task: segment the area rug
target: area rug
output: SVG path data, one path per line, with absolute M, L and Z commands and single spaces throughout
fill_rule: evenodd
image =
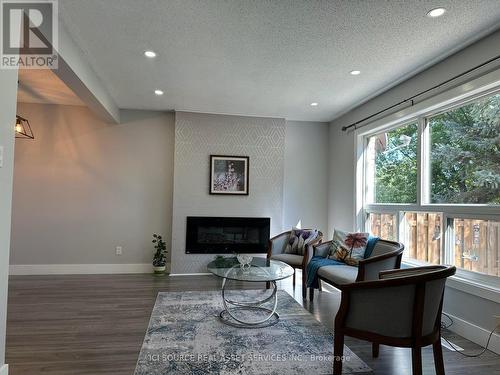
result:
M 315 375 L 332 373 L 333 359 L 333 334 L 284 291 L 278 290 L 278 311 L 280 318 L 278 323 L 267 328 L 249 329 L 232 327 L 220 321 L 219 314 L 223 307 L 220 291 L 195 291 L 159 293 L 152 314 L 136 367 L 135 375 L 194 374 L 248 375 L 253 374 L 266 374 L 281 375 L 306 374 Z M 348 348 L 344 347 L 344 355 L 343 374 L 356 373 L 371 373 L 371 369 Z M 246 290 L 233 293 L 255 297 L 262 295 L 266 291 Z

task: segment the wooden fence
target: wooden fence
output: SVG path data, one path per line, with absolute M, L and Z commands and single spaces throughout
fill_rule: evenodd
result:
M 453 222 L 454 236 L 453 241 L 454 257 L 454 265 L 460 268 L 489 275 L 500 276 L 500 222 L 496 221 L 464 219 L 455 218 Z M 435 264 L 442 263 L 442 242 L 441 238 L 442 216 L 438 213 L 423 213 L 405 212 L 402 232 L 403 236 L 401 240 L 405 246 L 405 257 L 416 259 Z M 394 240 L 397 238 L 397 219 L 395 215 L 370 213 L 370 229 L 371 233 L 382 238 Z
M 370 213 L 369 217 L 370 219 L 370 233 L 381 238 L 395 241 L 397 238 L 397 225 L 395 216 L 392 214 L 388 214 Z
M 454 219 L 454 227 L 455 237 L 454 241 L 455 257 L 455 266 L 468 270 L 496 276 L 500 276 L 499 268 L 500 262 L 500 222 L 496 221 L 465 219 Z
M 439 264 L 441 260 L 441 238 L 442 218 L 440 213 L 419 213 L 409 212 L 405 214 L 405 219 L 407 223 L 405 245 L 407 253 L 407 257 L 424 261 L 434 264 Z

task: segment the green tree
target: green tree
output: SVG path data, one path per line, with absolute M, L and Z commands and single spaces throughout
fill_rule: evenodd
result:
M 431 203 L 500 204 L 500 93 L 446 112 L 431 118 L 429 122 L 431 133 Z
M 378 203 L 416 203 L 417 197 L 417 124 L 413 123 L 406 126 L 395 129 L 385 133 L 386 140 L 382 142 L 387 144 L 383 148 L 378 150 L 375 159 L 375 201 Z
M 500 204 L 500 94 L 496 94 L 437 115 L 429 119 L 431 151 L 431 203 L 478 204 Z M 375 159 L 375 201 L 379 203 L 415 203 L 417 195 L 417 124 L 413 123 L 377 136 L 378 147 Z

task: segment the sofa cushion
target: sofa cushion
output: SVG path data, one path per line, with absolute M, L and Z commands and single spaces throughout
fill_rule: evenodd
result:
M 360 260 L 364 259 L 365 252 L 369 234 L 367 233 L 351 233 L 341 230 L 335 229 L 333 238 L 330 247 L 329 258 L 335 260 L 344 262 L 349 265 L 353 266 L 357 266 Z
M 304 255 L 306 246 L 313 241 L 318 237 L 318 230 L 305 230 L 293 228 L 290 233 L 288 242 L 285 248 L 285 254 L 291 254 Z
M 319 276 L 326 279 L 330 281 L 334 284 L 346 284 L 350 283 L 355 282 L 358 272 L 358 268 L 353 266 L 345 265 L 332 265 L 330 266 L 324 266 L 318 269 L 318 274 Z
M 304 256 L 293 254 L 278 254 L 270 256 L 272 260 L 278 260 L 286 263 L 292 266 L 301 266 L 303 261 Z

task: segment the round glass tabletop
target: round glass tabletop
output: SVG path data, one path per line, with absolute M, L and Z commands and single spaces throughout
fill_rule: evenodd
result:
M 284 262 L 273 260 L 268 260 L 265 258 L 253 258 L 250 264 L 250 267 L 242 267 L 235 256 L 234 258 L 227 258 L 217 259 L 211 262 L 207 265 L 208 271 L 219 277 L 241 281 L 258 282 L 277 281 L 292 276 L 294 272 L 293 268 Z

